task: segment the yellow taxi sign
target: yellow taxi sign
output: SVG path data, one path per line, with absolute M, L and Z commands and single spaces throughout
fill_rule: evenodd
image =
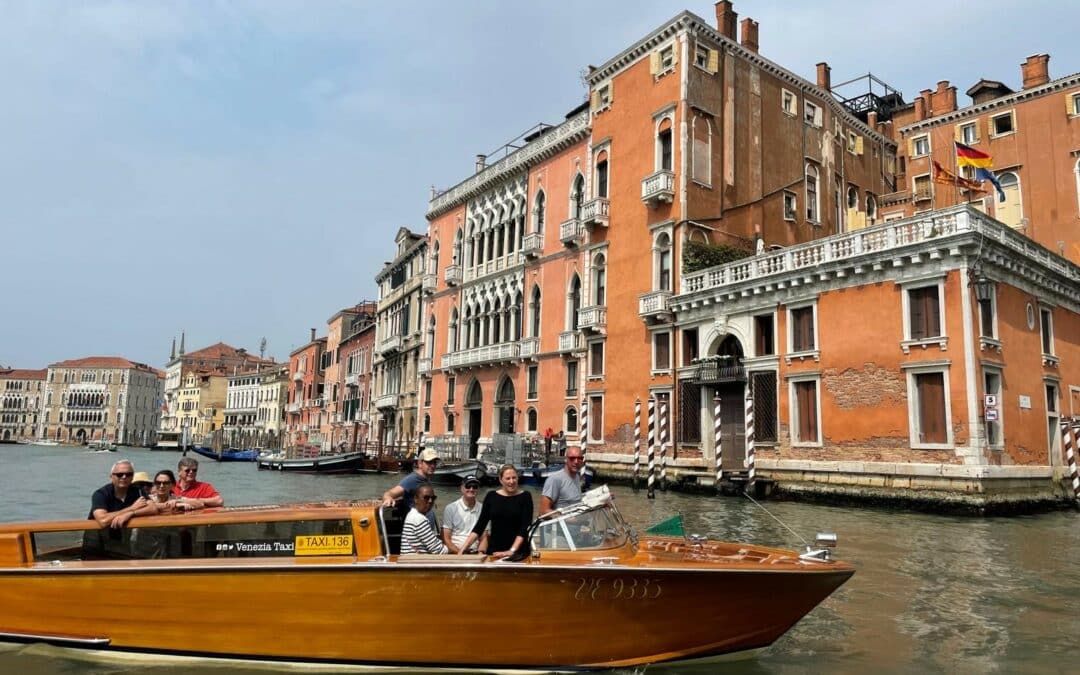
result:
M 298 535 L 295 539 L 295 556 L 332 555 L 347 555 L 353 553 L 353 536 L 349 534 L 342 534 L 338 535 Z

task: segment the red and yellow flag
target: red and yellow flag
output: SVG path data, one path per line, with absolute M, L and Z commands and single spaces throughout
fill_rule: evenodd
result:
M 970 166 L 977 169 L 988 169 L 992 167 L 992 157 L 988 154 L 956 141 L 955 142 L 956 154 L 958 166 Z

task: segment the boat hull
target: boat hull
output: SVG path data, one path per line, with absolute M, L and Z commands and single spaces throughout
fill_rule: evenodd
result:
M 254 449 L 240 450 L 224 450 L 219 453 L 210 448 L 199 446 L 192 446 L 190 450 L 202 456 L 219 461 L 255 461 L 259 455 L 259 451 Z
M 347 453 L 338 455 L 326 455 L 307 458 L 294 458 L 290 459 L 264 455 L 257 457 L 258 469 L 263 469 L 304 473 L 353 473 L 373 469 L 375 462 L 364 453 Z
M 536 564 L 364 562 L 344 559 L 254 561 L 225 570 L 213 565 L 184 565 L 174 561 L 74 563 L 67 569 L 0 570 L 0 633 L 73 646 L 178 654 L 386 666 L 509 668 L 606 668 L 714 657 L 768 646 L 852 575 L 850 566 L 823 565 L 819 571 L 800 569 L 703 571 L 681 568 Z M 130 611 L 130 597 L 147 597 L 178 584 L 199 588 L 200 597 L 213 604 L 214 619 L 229 631 L 207 631 L 199 624 L 180 620 L 148 624 L 139 613 Z M 432 593 L 439 596 L 429 607 L 428 618 L 443 630 L 439 650 L 416 650 L 415 607 Z M 479 607 L 506 607 L 507 611 L 474 611 Z M 537 616 L 558 617 L 558 621 L 536 621 Z

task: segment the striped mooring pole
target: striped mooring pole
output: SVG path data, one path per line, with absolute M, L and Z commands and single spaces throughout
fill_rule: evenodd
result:
M 647 433 L 648 454 L 647 459 L 648 466 L 647 485 L 647 497 L 651 499 L 655 498 L 655 404 L 656 402 L 654 397 L 650 395 L 647 405 L 648 424 Z
M 636 398 L 634 404 L 634 445 L 633 468 L 633 478 L 632 485 L 634 493 L 639 490 L 640 472 L 640 444 L 641 440 L 640 436 L 641 424 L 641 403 L 640 398 Z
M 722 466 L 721 401 L 718 392 L 714 397 L 714 444 L 715 466 L 716 471 L 715 484 L 717 493 L 721 494 L 721 485 L 723 474 Z
M 666 492 L 667 488 L 667 476 L 666 472 L 667 456 L 666 448 L 667 442 L 667 404 L 666 400 L 660 400 L 659 423 L 659 442 L 660 470 L 659 481 L 661 490 Z
M 579 443 L 583 456 L 586 450 L 588 441 L 588 405 L 587 400 L 584 396 L 581 402 L 580 425 L 580 441 Z M 584 463 L 581 469 L 584 470 Z
M 754 427 L 753 397 L 751 389 L 748 385 L 746 392 L 745 413 L 745 432 L 746 452 L 748 473 L 746 490 L 753 491 L 756 479 L 755 470 Z
M 1073 426 L 1067 421 L 1061 422 L 1063 446 L 1071 479 L 1074 497 L 1077 506 L 1080 507 L 1080 476 L 1078 472 L 1074 448 L 1073 435 L 1073 430 L 1080 430 L 1080 425 Z

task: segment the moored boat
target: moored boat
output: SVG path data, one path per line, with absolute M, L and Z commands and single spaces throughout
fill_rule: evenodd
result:
M 89 450 L 96 452 L 117 452 L 117 445 L 107 440 L 101 439 L 103 440 L 96 440 L 88 442 L 87 446 Z
M 210 509 L 176 515 L 133 518 L 121 530 L 99 529 L 93 520 L 0 525 L 0 639 L 96 650 L 272 661 L 394 667 L 478 669 L 591 669 L 710 659 L 759 650 L 773 642 L 853 575 L 854 569 L 819 550 L 805 553 L 753 545 L 637 534 L 622 520 L 605 486 L 586 493 L 581 503 L 551 513 L 533 523 L 528 539 L 534 546 L 517 561 L 494 561 L 483 556 L 399 555 L 402 514 L 372 501 Z M 132 599 L 194 584 L 226 630 L 214 631 L 184 620 L 153 622 L 130 610 Z M 438 649 L 416 649 L 417 604 L 442 638 Z M 489 607 L 461 621 L 462 607 Z
M 219 461 L 254 461 L 258 458 L 260 453 L 257 449 L 249 449 L 227 448 L 223 449 L 219 452 L 204 446 L 192 446 L 190 450 L 200 455 Z
M 264 469 L 305 473 L 321 473 L 394 472 L 400 470 L 400 463 L 394 458 L 387 456 L 371 456 L 364 452 L 359 452 L 332 454 L 314 454 L 310 456 L 289 457 L 285 451 L 259 455 L 256 461 L 259 469 Z

